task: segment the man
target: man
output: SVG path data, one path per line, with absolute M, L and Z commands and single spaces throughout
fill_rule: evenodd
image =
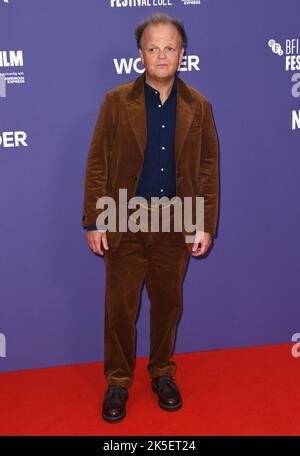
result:
M 182 308 L 181 291 L 183 276 L 190 256 L 204 255 L 209 248 L 216 230 L 218 207 L 218 144 L 210 103 L 200 92 L 183 82 L 176 74 L 183 57 L 187 39 L 182 22 L 168 15 L 155 13 L 138 25 L 135 31 L 138 50 L 146 71 L 135 80 L 117 87 L 108 92 L 100 108 L 87 160 L 82 226 L 87 229 L 87 242 L 93 252 L 104 256 L 106 276 L 104 353 L 104 372 L 108 387 L 102 405 L 102 417 L 109 422 L 120 421 L 126 414 L 125 407 L 135 368 L 135 354 L 136 320 L 139 308 L 140 295 L 144 280 L 150 300 L 151 343 L 148 367 L 152 390 L 157 394 L 160 407 L 171 412 L 182 407 L 182 398 L 174 377 L 176 365 L 171 356 L 174 346 L 177 325 Z M 165 232 L 141 231 L 136 232 L 116 230 L 97 229 L 97 218 L 100 212 L 97 200 L 105 196 L 111 196 L 119 206 L 118 189 L 127 189 L 128 199 L 134 196 L 143 196 L 148 203 L 152 197 L 191 197 L 202 196 L 204 200 L 204 231 L 197 230 L 193 243 L 186 243 L 184 238 L 185 230 Z

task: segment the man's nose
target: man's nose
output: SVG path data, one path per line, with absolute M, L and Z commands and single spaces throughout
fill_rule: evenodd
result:
M 160 49 L 159 52 L 158 58 L 165 58 L 165 51 L 163 50 L 161 51 Z

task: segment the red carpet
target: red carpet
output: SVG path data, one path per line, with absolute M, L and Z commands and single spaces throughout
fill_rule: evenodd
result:
M 183 407 L 176 412 L 170 412 L 160 409 L 157 403 L 157 398 L 150 388 L 150 379 L 146 370 L 147 358 L 137 359 L 134 382 L 129 391 L 129 398 L 127 402 L 127 417 L 118 423 L 111 424 L 104 421 L 100 415 L 102 401 L 106 385 L 103 375 L 103 363 L 96 363 L 38 369 L 0 374 L 0 435 L 164 435 L 168 436 L 189 435 L 299 435 L 300 409 L 299 391 L 300 377 L 300 358 L 294 358 L 291 354 L 292 344 L 285 344 L 174 355 L 178 368 L 175 378 L 182 394 Z

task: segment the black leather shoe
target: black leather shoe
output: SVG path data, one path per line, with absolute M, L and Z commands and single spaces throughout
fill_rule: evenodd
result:
M 160 377 L 152 378 L 151 386 L 153 391 L 158 395 L 160 407 L 166 410 L 170 411 L 174 411 L 179 409 L 182 405 L 182 399 L 178 388 L 173 377 L 169 376 L 162 376 Z
M 116 422 L 122 419 L 126 416 L 126 402 L 128 398 L 128 392 L 127 388 L 109 385 L 104 398 L 102 406 L 102 416 L 106 421 L 111 422 Z

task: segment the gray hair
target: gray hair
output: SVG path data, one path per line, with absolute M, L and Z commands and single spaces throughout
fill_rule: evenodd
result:
M 143 33 L 145 29 L 148 25 L 165 24 L 170 24 L 174 26 L 180 34 L 181 38 L 181 47 L 186 49 L 187 45 L 187 35 L 184 26 L 183 22 L 179 19 L 164 13 L 152 13 L 150 16 L 140 22 L 134 31 L 137 47 L 141 49 L 141 41 Z

